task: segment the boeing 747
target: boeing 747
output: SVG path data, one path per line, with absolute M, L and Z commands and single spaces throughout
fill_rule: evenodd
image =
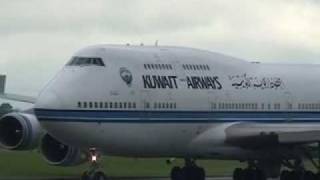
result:
M 37 97 L 29 97 L 2 92 L 0 97 L 32 103 L 33 108 L 25 112 L 16 112 L 8 114 L 0 118 L 0 143 L 3 148 L 10 150 L 27 150 L 39 147 L 43 156 L 50 164 L 60 166 L 70 166 L 82 163 L 89 159 L 92 163 L 92 168 L 81 175 L 83 180 L 106 179 L 104 173 L 97 168 L 96 161 L 102 155 L 133 157 L 157 157 L 182 158 L 186 161 L 184 167 L 173 167 L 170 174 L 172 180 L 205 180 L 205 170 L 196 164 L 197 159 L 222 159 L 248 162 L 248 167 L 234 169 L 233 180 L 261 180 L 278 177 L 282 180 L 319 180 L 320 175 L 304 168 L 304 159 L 310 159 L 319 171 L 319 163 L 314 160 L 312 149 L 320 140 L 320 65 L 293 65 L 254 63 L 217 53 L 189 48 L 158 46 L 141 46 L 97 45 L 84 48 L 75 53 L 62 69 L 45 87 Z

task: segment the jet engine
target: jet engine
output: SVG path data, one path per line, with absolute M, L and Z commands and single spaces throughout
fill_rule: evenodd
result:
M 88 160 L 88 158 L 87 154 L 82 151 L 78 148 L 66 145 L 60 142 L 48 134 L 45 134 L 42 139 L 41 142 L 40 150 L 44 158 L 50 165 L 61 166 L 73 166 L 78 165 L 84 163 Z
M 10 150 L 30 150 L 36 148 L 39 144 L 39 140 L 42 134 L 42 130 L 39 123 L 37 119 L 34 115 L 25 113 L 14 112 L 5 115 L 0 118 L 0 147 Z

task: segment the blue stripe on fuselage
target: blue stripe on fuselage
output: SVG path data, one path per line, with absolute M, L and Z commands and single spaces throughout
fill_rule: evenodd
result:
M 40 121 L 87 122 L 107 122 L 144 123 L 201 123 L 224 122 L 232 122 L 243 121 L 272 123 L 295 122 L 320 122 L 320 112 L 311 112 L 275 111 L 271 112 L 259 111 L 214 111 L 216 112 L 208 111 L 121 111 L 91 110 L 63 110 L 41 109 L 35 109 L 35 113 Z

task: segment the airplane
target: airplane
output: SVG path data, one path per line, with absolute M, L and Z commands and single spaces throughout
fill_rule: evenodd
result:
M 171 180 L 205 180 L 205 170 L 197 165 L 196 160 L 210 159 L 238 160 L 249 165 L 245 168 L 236 168 L 233 173 L 233 180 L 262 180 L 279 177 L 283 180 L 320 180 L 320 163 L 315 160 L 315 156 L 319 157 L 320 152 L 314 154 L 314 150 L 320 149 L 320 95 L 320 65 L 272 64 L 248 61 L 214 52 L 184 47 L 160 46 L 102 45 L 87 46 L 74 53 L 69 61 L 43 89 L 37 98 L 3 92 L 5 88 L 0 88 L 2 98 L 32 103 L 34 107 L 26 111 L 6 114 L 0 120 L 0 147 L 10 150 L 27 150 L 39 147 L 41 153 L 49 164 L 59 166 L 73 166 L 87 161 L 91 162 L 91 167 L 80 176 L 84 180 L 107 179 L 106 174 L 99 169 L 99 161 L 102 155 L 130 157 L 147 157 L 183 158 L 185 163 L 183 167 L 174 166 L 170 173 Z M 304 159 L 310 160 L 317 170 L 316 174 L 304 166 Z M 1 87 L 4 87 L 5 77 L 1 76 Z

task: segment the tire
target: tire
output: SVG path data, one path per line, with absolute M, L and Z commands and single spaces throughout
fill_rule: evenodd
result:
M 304 172 L 304 179 L 307 180 L 316 180 L 316 176 L 313 172 L 309 171 L 305 171 L 307 172 Z
M 244 169 L 243 171 L 242 180 L 255 180 L 255 170 L 249 169 Z
M 204 168 L 200 168 L 199 166 L 198 171 L 197 175 L 198 173 L 198 179 L 201 180 L 205 180 L 206 176 Z
M 242 180 L 243 178 L 243 170 L 240 168 L 236 168 L 233 173 L 233 180 Z
M 176 166 L 172 168 L 170 176 L 171 178 L 171 180 L 183 180 L 181 179 L 182 173 L 182 169 L 179 167 Z
M 194 167 L 183 167 L 182 170 L 183 174 L 184 172 L 184 178 L 182 179 L 187 180 L 197 180 L 197 169 Z
M 95 173 L 93 177 L 93 180 L 108 180 L 106 176 L 103 172 L 99 171 Z
M 86 171 L 84 172 L 83 172 L 81 176 L 81 180 L 90 180 L 90 178 L 87 171 Z
M 304 176 L 299 172 L 295 171 L 291 171 L 289 175 L 289 176 L 288 180 L 299 180 Z
M 286 170 L 285 170 L 283 171 L 282 171 L 280 176 L 280 180 L 289 180 L 290 172 Z
M 264 172 L 260 169 L 256 169 L 255 172 L 256 170 L 255 175 L 256 173 L 255 180 L 266 180 L 266 177 Z
M 320 180 L 320 173 L 319 172 L 315 174 L 315 178 L 316 180 Z

